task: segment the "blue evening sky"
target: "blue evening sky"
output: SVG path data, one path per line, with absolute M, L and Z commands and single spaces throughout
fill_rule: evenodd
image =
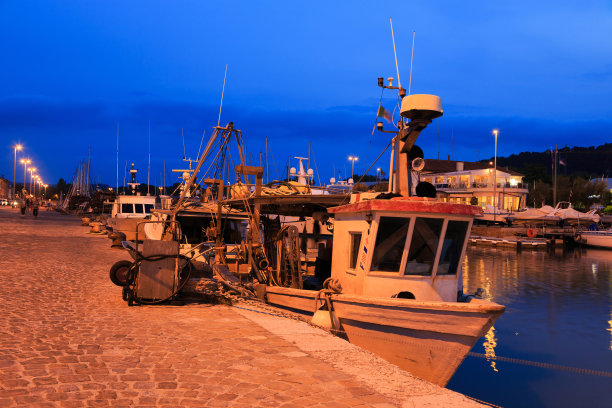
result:
M 16 1 L 0 0 L 0 139 L 2 143 L 0 173 L 12 180 L 14 143 L 21 143 L 46 182 L 55 183 L 61 176 L 70 181 L 79 160 L 86 158 L 91 147 L 93 181 L 116 184 L 116 127 L 120 128 L 120 185 L 126 160 L 137 164 L 140 182 L 146 182 L 148 124 L 151 120 L 151 183 L 160 178 L 164 159 L 167 167 L 167 185 L 174 181 L 169 169 L 184 167 L 181 131 L 184 127 L 187 156 L 196 157 L 203 130 L 208 137 L 217 121 L 225 64 L 228 68 L 221 124 L 233 121 L 243 132 L 249 150 L 258 160 L 267 136 L 279 173 L 290 155 L 307 155 L 310 141 L 322 182 L 327 182 L 335 170 L 350 171 L 349 154 L 360 156 L 355 171 L 361 174 L 388 142 L 389 134 L 372 133 L 380 92 L 375 78 L 396 76 L 389 20 L 392 16 L 402 85 L 408 87 L 412 34 L 416 30 L 412 93 L 431 93 L 441 96 L 445 115 L 422 134 L 418 142 L 429 158 L 452 156 L 455 160 L 474 160 L 493 156 L 492 128 L 500 128 L 498 155 L 569 145 L 590 146 L 612 141 L 612 2 L 608 1 L 387 1 L 134 1 Z M 388 93 L 382 105 L 393 111 L 394 98 Z M 23 176 L 23 167 L 17 166 L 18 183 Z M 388 167 L 388 155 L 376 166 Z

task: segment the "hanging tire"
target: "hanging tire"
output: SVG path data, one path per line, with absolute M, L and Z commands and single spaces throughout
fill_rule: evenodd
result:
M 110 269 L 110 278 L 113 284 L 123 287 L 127 285 L 128 279 L 128 273 L 132 265 L 131 261 L 124 260 L 114 263 Z

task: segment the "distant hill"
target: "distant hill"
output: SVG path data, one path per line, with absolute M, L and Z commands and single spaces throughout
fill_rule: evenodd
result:
M 596 147 L 564 147 L 559 149 L 558 156 L 560 160 L 558 168 L 558 173 L 570 176 L 580 176 L 585 178 L 598 177 L 612 177 L 612 143 L 607 143 Z M 509 169 L 517 171 L 525 175 L 527 181 L 539 180 L 550 181 L 552 172 L 553 157 L 550 151 L 543 152 L 524 152 L 506 157 L 497 157 L 497 163 L 498 167 L 508 167 Z M 494 158 L 482 161 L 487 162 Z

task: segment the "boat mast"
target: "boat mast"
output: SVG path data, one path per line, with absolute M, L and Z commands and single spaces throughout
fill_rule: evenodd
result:
M 119 178 L 119 125 L 117 122 L 117 138 L 116 157 L 116 194 L 118 194 L 118 190 L 119 184 L 118 182 Z
M 147 181 L 147 195 L 150 195 L 150 174 L 151 154 L 151 122 L 149 119 L 149 124 L 148 145 L 149 149 L 148 156 L 148 162 Z

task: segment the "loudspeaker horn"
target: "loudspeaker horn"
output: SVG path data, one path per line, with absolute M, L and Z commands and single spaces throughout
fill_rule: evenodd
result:
M 422 171 L 425 166 L 425 160 L 422 158 L 416 157 L 418 158 L 413 159 L 411 163 L 412 170 L 417 171 Z

